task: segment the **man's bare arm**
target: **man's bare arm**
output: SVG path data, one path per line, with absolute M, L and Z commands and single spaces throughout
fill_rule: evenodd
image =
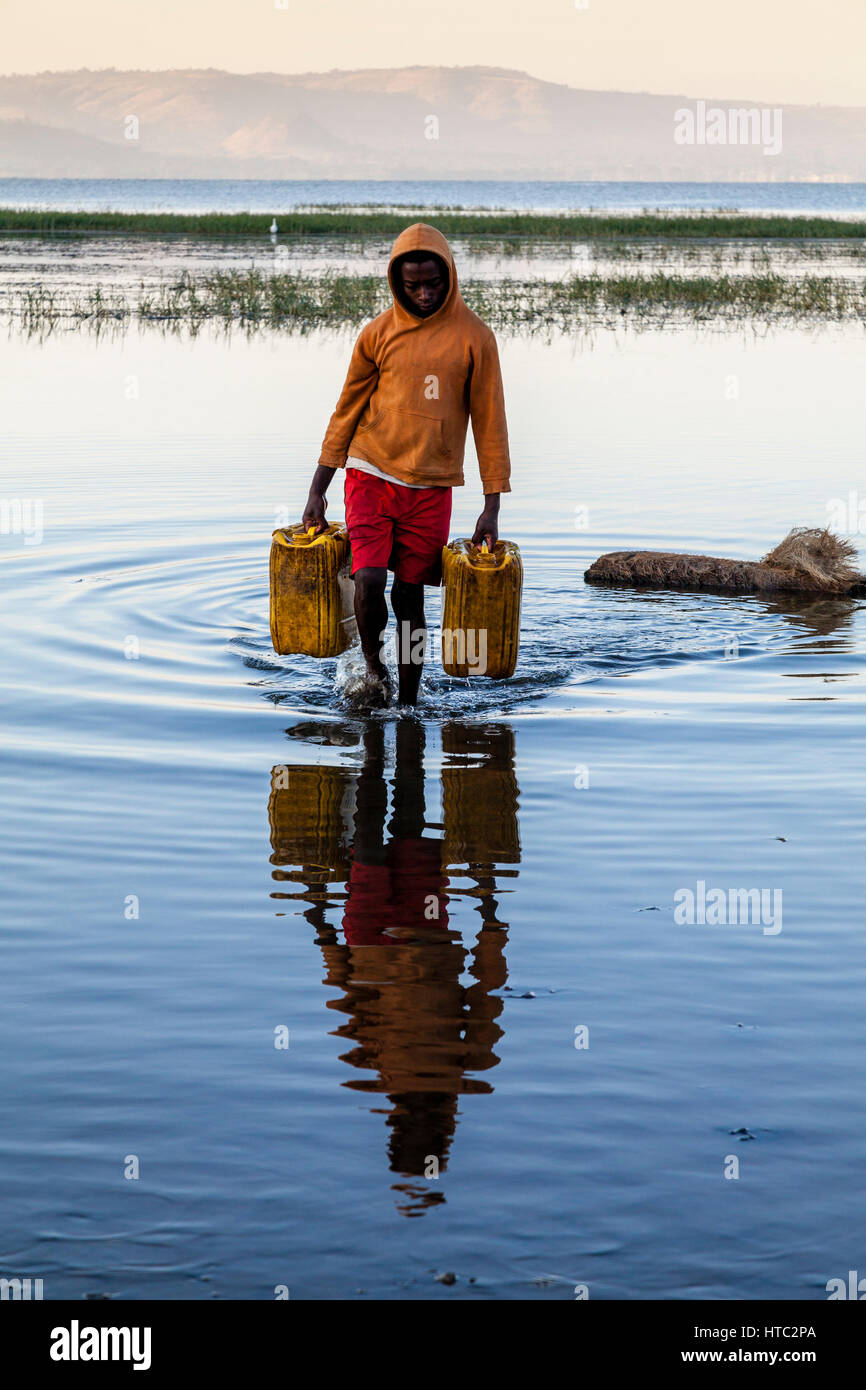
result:
M 481 545 L 485 539 L 491 550 L 498 539 L 498 521 L 500 505 L 500 493 L 485 494 L 485 506 L 478 519 L 472 539 L 472 544 Z
M 303 515 L 303 525 L 308 530 L 313 526 L 317 535 L 328 526 L 325 515 L 327 506 L 326 491 L 337 469 L 320 464 L 316 468 L 312 481 Z

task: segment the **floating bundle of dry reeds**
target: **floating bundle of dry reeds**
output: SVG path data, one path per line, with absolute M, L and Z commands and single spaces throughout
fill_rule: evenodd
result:
M 822 528 L 796 527 L 759 562 L 738 561 L 701 555 L 646 551 L 619 551 L 600 556 L 584 574 L 588 582 L 662 588 L 702 589 L 741 592 L 791 591 L 840 595 L 866 593 L 866 577 L 856 568 L 857 550 L 853 544 Z

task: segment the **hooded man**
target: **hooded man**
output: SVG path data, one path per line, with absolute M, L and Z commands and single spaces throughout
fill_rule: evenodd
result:
M 325 529 L 326 490 L 337 469 L 345 466 L 345 506 L 355 588 L 354 604 L 359 634 L 374 692 L 386 703 L 392 692 L 381 649 L 388 618 L 385 594 L 388 568 L 394 572 L 390 601 L 396 618 L 400 704 L 416 703 L 426 641 L 423 587 L 442 584 L 441 550 L 448 541 L 452 487 L 464 485 L 463 460 L 468 422 L 471 418 L 485 502 L 472 538 L 473 544 L 496 544 L 500 493 L 510 491 L 510 463 L 501 373 L 495 335 L 465 304 L 459 292 L 453 256 L 444 235 L 423 222 L 407 228 L 395 241 L 387 271 L 394 304 L 364 327 L 354 347 L 344 387 L 328 426 L 303 517 L 304 526 Z

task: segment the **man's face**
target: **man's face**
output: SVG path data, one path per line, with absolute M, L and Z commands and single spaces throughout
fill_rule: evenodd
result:
M 441 262 L 433 258 L 405 262 L 399 268 L 405 298 L 415 313 L 421 317 L 427 317 L 436 311 L 443 304 L 448 288 L 447 275 Z

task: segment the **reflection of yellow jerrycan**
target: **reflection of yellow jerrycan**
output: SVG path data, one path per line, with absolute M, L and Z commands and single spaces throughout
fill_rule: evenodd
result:
M 357 634 L 353 610 L 354 586 L 351 576 L 351 556 L 347 532 L 343 525 L 333 523 L 317 535 L 300 524 L 273 532 L 270 559 L 270 624 L 273 649 L 280 654 L 305 654 L 318 657 L 336 656 L 350 646 Z
M 442 660 L 447 674 L 463 677 L 478 674 L 497 679 L 510 677 L 514 672 L 518 651 L 523 565 L 517 543 L 499 540 L 490 552 L 485 542 L 480 548 L 464 538 L 450 542 L 442 551 L 445 598 L 442 622 Z
M 443 724 L 441 733 L 443 758 L 441 771 L 443 836 L 441 861 L 447 872 L 454 865 L 472 865 L 474 871 L 502 877 L 514 876 L 511 870 L 503 870 L 502 865 L 520 863 L 521 855 L 518 821 L 519 789 L 515 772 L 514 731 L 507 725 L 470 725 L 454 722 Z
M 325 765 L 277 765 L 272 771 L 268 811 L 272 852 L 271 863 L 283 869 L 274 872 L 274 879 L 302 881 L 343 882 L 348 878 L 357 774 L 340 767 Z

